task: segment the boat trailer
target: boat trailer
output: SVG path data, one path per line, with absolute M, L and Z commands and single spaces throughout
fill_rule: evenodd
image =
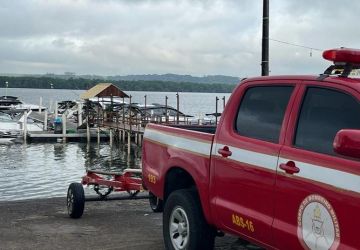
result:
M 143 199 L 149 199 L 151 209 L 155 212 L 162 212 L 163 206 L 163 202 L 151 193 L 148 195 L 138 195 L 141 191 L 145 191 L 142 185 L 142 173 L 141 169 L 126 169 L 122 172 L 110 172 L 99 170 L 87 170 L 86 175 L 82 177 L 81 183 L 70 183 L 67 193 L 67 207 L 68 215 L 72 218 L 79 218 L 83 215 L 85 204 L 85 202 L 92 201 L 124 200 Z M 98 197 L 85 197 L 83 185 L 92 186 Z M 116 197 L 108 197 L 111 192 L 120 192 L 126 195 Z

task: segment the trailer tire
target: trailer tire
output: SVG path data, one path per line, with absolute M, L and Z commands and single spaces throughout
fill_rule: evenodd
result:
M 152 210 L 152 211 L 156 213 L 163 212 L 163 202 L 160 198 L 156 197 L 153 193 L 149 192 L 149 203 Z
M 207 223 L 204 217 L 200 201 L 195 190 L 191 189 L 183 189 L 172 192 L 166 201 L 163 216 L 163 235 L 166 249 L 171 250 L 210 250 L 214 248 L 215 232 Z
M 85 203 L 85 199 L 84 190 L 82 184 L 78 183 L 71 183 L 69 186 L 67 194 L 67 205 L 68 215 L 72 218 L 77 219 L 75 218 L 80 218 L 83 214 Z

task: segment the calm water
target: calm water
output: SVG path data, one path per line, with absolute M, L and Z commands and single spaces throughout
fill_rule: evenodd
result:
M 79 182 L 85 173 L 86 168 L 119 171 L 126 168 L 140 168 L 141 164 L 141 149 L 137 147 L 132 147 L 130 155 L 127 155 L 127 146 L 115 143 L 111 149 L 108 143 L 103 143 L 99 145 L 95 143 L 90 144 L 82 143 L 37 143 L 23 144 L 0 144 L 0 175 L 2 179 L 0 183 L 0 201 L 55 197 L 65 196 L 69 183 L 74 182 Z M 79 90 L 60 90 L 26 89 L 8 89 L 7 95 L 19 96 L 24 102 L 29 103 L 38 104 L 41 96 L 44 105 L 48 107 L 56 101 L 69 100 L 76 100 L 83 91 Z M 220 99 L 219 104 L 219 111 L 222 111 L 222 101 L 221 99 L 224 95 L 227 101 L 230 94 L 198 93 L 179 93 L 180 97 L 180 110 L 187 114 L 196 115 L 215 112 L 215 99 L 217 95 Z M 135 92 L 129 91 L 128 94 L 132 95 L 133 102 L 144 103 L 144 95 L 147 95 L 147 103 L 156 103 L 165 104 L 165 96 L 169 96 L 168 105 L 176 107 L 176 93 L 156 92 Z M 0 96 L 5 95 L 6 90 L 0 88 Z M 90 194 L 90 189 L 85 191 Z
M 115 143 L 111 149 L 108 144 L 65 143 L 44 143 L 40 144 L 36 143 L 30 144 L 20 144 L 0 145 L 0 157 L 1 161 L 0 174 L 2 180 L 0 183 L 0 201 L 9 200 L 16 200 L 36 198 L 58 197 L 65 196 L 68 185 L 72 182 L 79 182 L 84 174 L 86 168 L 100 169 L 110 171 L 119 171 L 126 168 L 140 168 L 141 161 L 140 154 L 140 149 L 136 147 L 132 148 L 132 154 L 127 156 L 125 145 L 116 145 Z M 85 191 L 90 194 L 90 189 Z

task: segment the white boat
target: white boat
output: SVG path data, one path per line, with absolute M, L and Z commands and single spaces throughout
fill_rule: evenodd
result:
M 45 111 L 47 107 L 31 104 L 27 104 L 20 101 L 18 97 L 12 96 L 0 96 L 0 111 L 4 111 L 8 110 L 13 111 L 17 111 L 21 112 L 25 110 L 30 111 L 39 111 Z
M 123 99 L 118 97 L 112 97 L 114 98 L 108 97 L 92 97 L 94 98 L 90 98 L 89 101 L 100 105 L 103 110 L 104 108 L 104 110 L 110 107 L 111 105 L 115 107 L 125 105 L 127 104 L 127 102 L 123 102 Z
M 21 137 L 23 136 L 24 124 L 25 117 L 23 113 L 17 116 L 12 116 L 6 113 L 2 112 L 0 112 L 0 138 L 16 138 Z M 43 124 L 34 120 L 29 117 L 27 117 L 26 124 L 27 131 L 43 131 Z

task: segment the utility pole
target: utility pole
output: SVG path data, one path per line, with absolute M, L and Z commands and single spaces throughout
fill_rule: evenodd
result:
M 262 60 L 261 64 L 262 70 L 262 76 L 268 76 L 269 74 L 269 0 L 263 0 L 263 19 L 262 38 Z

